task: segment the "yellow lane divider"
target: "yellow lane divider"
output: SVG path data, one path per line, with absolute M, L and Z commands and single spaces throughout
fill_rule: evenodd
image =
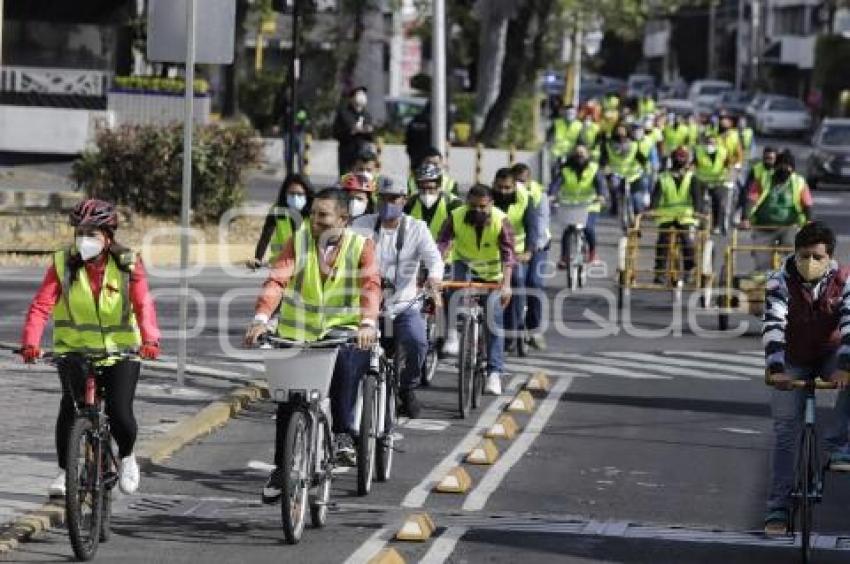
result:
M 548 392 L 551 386 L 551 382 L 545 372 L 538 372 L 531 377 L 525 386 L 525 390 L 531 391 Z
M 374 556 L 368 560 L 367 564 L 406 564 L 405 559 L 393 548 L 384 548 Z
M 519 428 L 514 418 L 508 414 L 503 414 L 498 419 L 487 431 L 485 434 L 485 438 L 498 439 L 505 439 L 510 440 L 514 439 L 519 429 Z
M 435 488 L 435 491 L 441 493 L 466 493 L 470 488 L 472 484 L 472 480 L 467 471 L 463 467 L 459 466 L 450 471 Z
M 523 390 L 517 394 L 507 407 L 507 411 L 517 413 L 529 413 L 533 412 L 535 404 L 534 398 L 529 391 Z
M 423 542 L 429 539 L 433 535 L 436 530 L 435 524 L 431 517 L 426 513 L 417 513 L 409 515 L 395 537 L 399 541 L 410 541 Z
M 495 443 L 492 439 L 485 438 L 475 447 L 469 453 L 466 458 L 467 463 L 478 465 L 492 465 L 499 458 L 499 451 Z

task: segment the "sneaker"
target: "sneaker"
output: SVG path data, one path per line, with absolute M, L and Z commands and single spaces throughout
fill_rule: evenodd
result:
M 830 454 L 829 465 L 829 470 L 839 472 L 850 472 L 850 453 L 836 451 Z
M 500 396 L 502 392 L 501 379 L 501 375 L 497 372 L 491 372 L 488 377 L 485 388 L 485 392 L 492 395 Z
M 335 436 L 337 457 L 338 463 L 343 466 L 356 466 L 357 460 L 355 445 L 352 436 L 348 433 L 337 433 Z
M 765 518 L 764 527 L 764 533 L 768 536 L 780 536 L 788 534 L 788 523 L 789 519 L 788 510 L 779 508 L 768 512 Z
M 420 417 L 421 413 L 421 405 L 417 399 L 414 390 L 407 390 L 400 393 L 401 406 L 400 411 L 401 415 L 407 416 L 411 419 L 416 419 Z
M 541 334 L 534 334 L 529 338 L 528 342 L 530 346 L 539 351 L 545 351 L 547 347 L 545 337 Z
M 442 351 L 444 355 L 451 356 L 458 356 L 459 352 L 459 342 L 457 332 L 447 335 L 446 340 L 443 345 Z
M 279 501 L 282 494 L 283 470 L 279 467 L 275 467 L 275 469 L 271 472 L 267 481 L 262 490 L 261 497 L 262 504 L 273 504 Z
M 589 264 L 596 264 L 600 261 L 597 255 L 596 249 L 592 251 L 588 251 L 586 262 Z
M 48 488 L 48 493 L 49 497 L 54 498 L 60 498 L 65 497 L 66 491 L 66 473 L 63 469 L 51 483 Z
M 138 490 L 140 479 L 140 471 L 134 453 L 122 459 L 119 475 L 119 487 L 122 492 L 129 495 L 134 493 Z

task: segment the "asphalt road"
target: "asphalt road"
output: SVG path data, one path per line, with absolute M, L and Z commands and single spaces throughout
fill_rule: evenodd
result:
M 464 496 L 431 493 L 431 482 L 457 463 L 498 414 L 505 399 L 483 406 L 475 420 L 455 418 L 456 376 L 451 362 L 444 363 L 432 387 L 421 391 L 426 420 L 402 426 L 393 479 L 358 499 L 352 472 L 337 475 L 329 526 L 323 530 L 308 529 L 299 547 L 284 545 L 278 507 L 262 507 L 258 498 L 272 458 L 273 406 L 257 403 L 218 432 L 190 446 L 143 478 L 141 494 L 117 501 L 113 539 L 101 548 L 100 560 L 128 562 L 270 562 L 290 558 L 306 562 L 364 562 L 384 546 L 394 547 L 410 562 L 723 562 L 770 563 L 797 562 L 797 553 L 789 540 L 767 541 L 759 535 L 767 484 L 771 427 L 756 318 L 740 317 L 750 325 L 744 337 L 716 332 L 716 313 L 676 313 L 670 292 L 634 292 L 630 313 L 621 324 L 613 314 L 611 272 L 591 280 L 589 289 L 573 296 L 560 293 L 561 273 L 549 281 L 550 312 L 547 351 L 508 361 L 509 382 L 515 386 L 542 368 L 554 379 L 552 392 L 538 396 L 535 412 L 517 417 L 522 433 L 512 441 L 498 441 L 500 460 L 491 467 L 467 466 L 474 488 Z M 192 361 L 226 364 L 247 374 L 261 374 L 258 363 L 229 357 L 222 343 L 237 344 L 264 273 L 237 279 L 215 269 L 192 278 L 191 286 L 203 300 L 204 326 L 188 341 Z M 829 476 L 825 501 L 816 511 L 816 527 L 824 546 L 850 548 L 850 525 L 845 514 L 850 498 L 850 476 Z M 0 300 L 0 340 L 16 340 L 22 316 L 41 272 L 30 270 L 4 270 Z M 64 530 L 57 530 L 14 553 L 20 561 L 66 561 L 71 553 Z M 407 514 L 425 508 L 437 522 L 437 536 L 425 544 L 389 541 Z M 617 232 L 606 218 L 601 229 L 601 257 L 613 269 Z M 176 329 L 174 294 L 158 297 L 162 325 L 168 330 Z M 821 550 L 817 562 L 847 562 L 847 551 Z M 177 286 L 160 275 L 151 281 L 157 292 Z M 819 418 L 828 418 L 829 394 L 823 394 Z M 175 341 L 169 336 L 164 343 L 166 352 L 174 354 Z

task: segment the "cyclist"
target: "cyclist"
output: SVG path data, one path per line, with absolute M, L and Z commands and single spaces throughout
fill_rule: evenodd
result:
M 652 195 L 651 208 L 656 211 L 659 230 L 656 248 L 655 269 L 655 283 L 660 284 L 664 282 L 663 272 L 665 268 L 668 247 L 671 243 L 672 230 L 678 230 L 687 233 L 681 238 L 683 246 L 683 258 L 686 282 L 690 277 L 690 273 L 694 266 L 694 233 L 697 223 L 693 212 L 700 207 L 700 192 L 697 183 L 693 181 L 694 173 L 687 168 L 691 157 L 685 146 L 677 148 L 671 156 L 671 168 L 660 174 Z
M 645 92 L 639 98 L 637 102 L 637 113 L 639 119 L 644 119 L 654 114 L 657 108 L 656 102 L 652 95 Z
M 502 326 L 504 308 L 509 304 L 512 294 L 510 283 L 515 262 L 514 237 L 511 221 L 505 213 L 493 206 L 492 191 L 485 185 L 477 184 L 471 187 L 467 195 L 467 204 L 453 212 L 438 240 L 438 246 L 443 254 L 451 245 L 453 252 L 452 279 L 463 281 L 471 279 L 484 282 L 501 283 L 500 291 L 490 295 L 486 303 L 489 335 L 488 342 L 488 376 L 486 384 L 486 392 L 496 395 L 501 395 L 501 377 L 504 367 L 504 332 Z M 459 349 L 456 323 L 449 321 L 448 326 L 448 336 L 443 351 L 447 354 L 457 356 Z
M 307 178 L 300 174 L 290 174 L 284 179 L 279 192 L 276 204 L 271 207 L 267 216 L 258 242 L 255 251 L 254 258 L 249 261 L 249 266 L 256 269 L 262 264 L 267 248 L 270 248 L 272 258 L 278 254 L 283 246 L 300 226 L 304 215 L 309 215 L 309 205 L 313 189 L 311 184 Z
M 747 215 L 751 226 L 762 228 L 752 231 L 752 241 L 754 245 L 763 246 L 777 245 L 791 246 L 797 229 L 811 219 L 812 213 L 813 198 L 804 178 L 794 171 L 795 160 L 790 151 L 785 150 L 777 156 L 774 172 L 769 176 L 768 183 L 764 188 L 757 181 L 749 193 Z M 771 253 L 754 252 L 753 256 L 757 270 L 766 270 L 770 268 Z
M 423 163 L 417 170 L 415 176 L 417 187 L 416 193 L 408 199 L 404 212 L 416 219 L 425 221 L 435 241 L 452 211 L 463 205 L 461 201 L 450 193 L 440 189 L 443 184 L 443 173 L 438 165 L 431 163 Z
M 542 271 L 546 262 L 551 241 L 550 220 L 550 205 L 549 198 L 542 184 L 532 179 L 530 167 L 524 163 L 517 163 L 511 168 L 515 177 L 518 190 L 524 188 L 528 190 L 533 206 L 539 209 L 539 216 L 540 225 L 537 230 L 536 241 L 528 240 L 529 250 L 531 254 L 526 273 L 525 286 L 533 291 L 527 295 L 527 312 L 525 318 L 525 327 L 529 335 L 529 344 L 538 350 L 545 350 L 546 346 L 544 335 L 541 329 L 542 323 L 542 304 L 539 296 L 533 292 L 543 292 L 544 285 Z
M 558 190 L 558 197 L 563 204 L 574 203 L 589 203 L 589 212 L 584 232 L 588 250 L 588 262 L 596 262 L 596 232 L 595 227 L 598 216 L 602 209 L 602 204 L 608 197 L 608 187 L 604 176 L 601 172 L 599 164 L 591 160 L 587 147 L 579 144 L 553 184 Z M 568 268 L 567 247 L 568 249 L 566 229 L 562 236 L 561 255 L 558 265 L 559 270 Z
M 667 117 L 666 123 L 662 131 L 662 136 L 663 156 L 668 159 L 678 147 L 687 146 L 690 133 L 690 128 L 684 116 L 669 113 Z
M 339 350 L 330 391 L 332 421 L 340 458 L 345 463 L 354 464 L 353 415 L 359 380 L 368 368 L 371 348 L 377 340 L 377 322 L 381 295 L 380 276 L 373 242 L 346 228 L 349 218 L 349 197 L 343 189 L 331 188 L 319 192 L 314 199 L 308 225 L 296 232 L 277 257 L 256 303 L 254 319 L 245 333 L 245 346 L 254 346 L 261 335 L 268 332 L 269 317 L 280 306 L 277 334 L 283 338 L 308 342 L 320 340 L 335 329 L 357 330 L 357 347 L 343 347 Z M 273 503 L 280 497 L 282 480 L 286 478 L 282 470 L 283 445 L 290 412 L 288 404 L 278 403 L 274 462 L 275 466 L 262 492 L 263 503 Z
M 601 129 L 600 125 L 593 119 L 592 108 L 586 107 L 583 111 L 583 126 L 576 145 L 580 144 L 585 146 L 589 149 L 591 157 L 595 162 L 599 162 L 601 155 L 601 147 L 602 135 L 600 135 Z
M 772 175 L 778 153 L 775 147 L 770 146 L 766 146 L 763 151 L 761 160 L 749 168 L 745 179 L 739 189 L 738 203 L 741 210 L 741 221 L 739 226 L 742 228 L 747 228 L 749 224 L 746 213 L 748 196 L 752 189 L 760 192 L 760 186 L 769 186 L 770 182 L 770 175 Z M 757 181 L 758 187 L 754 186 Z
M 835 419 L 826 436 L 830 470 L 850 471 L 850 449 L 848 445 L 848 423 L 850 419 L 850 398 L 847 387 L 850 382 L 850 336 L 846 328 L 850 323 L 850 267 L 840 267 L 834 259 L 835 236 L 829 227 L 819 222 L 805 224 L 794 239 L 795 254 L 785 259 L 782 269 L 770 275 L 766 287 L 763 334 L 767 371 L 778 389 L 772 392 L 771 407 L 775 437 L 772 461 L 772 476 L 765 520 L 765 532 L 769 534 L 786 534 L 789 519 L 788 498 L 793 486 L 795 454 L 794 450 L 802 421 L 803 390 L 788 391 L 789 380 L 819 377 L 836 381 L 841 389 L 835 405 Z
M 53 348 L 55 353 L 113 353 L 136 349 L 144 360 L 159 357 L 159 331 L 154 301 L 149 291 L 147 279 L 141 259 L 134 252 L 118 243 L 114 236 L 119 224 L 118 212 L 111 203 L 89 198 L 76 205 L 69 217 L 75 233 L 74 245 L 54 253 L 52 262 L 28 310 L 22 337 L 21 354 L 25 362 L 34 362 L 40 355 L 40 340 L 51 313 L 54 321 Z M 105 402 L 112 432 L 121 458 L 119 488 L 129 495 L 138 489 L 140 479 L 139 470 L 133 451 L 137 434 L 137 425 L 133 409 L 133 402 L 140 369 L 138 360 L 104 361 Z M 68 437 L 75 415 L 75 398 L 82 397 L 86 376 L 80 361 L 72 356 L 62 359 L 57 366 L 63 392 L 55 430 L 55 444 L 59 466 L 62 470 L 48 489 L 52 498 L 65 496 L 65 471 Z
M 615 91 L 611 91 L 604 96 L 602 103 L 602 115 L 600 123 L 603 133 L 607 136 L 611 135 L 614 129 L 621 120 L 620 105 L 620 100 L 619 96 Z
M 643 172 L 647 164 L 647 159 L 641 154 L 638 143 L 630 137 L 626 125 L 622 122 L 614 129 L 612 141 L 605 144 L 605 150 L 602 156 L 602 165 L 608 167 L 612 173 L 621 179 L 619 186 L 611 185 L 610 189 L 620 196 L 621 201 L 625 193 L 623 184 L 628 183 L 632 186 L 631 202 L 617 202 L 617 205 L 632 205 L 636 214 L 641 213 L 648 204 L 649 196 L 649 187 L 646 182 L 646 178 Z M 616 213 L 616 208 L 612 205 L 612 213 Z
M 374 213 L 375 207 L 374 195 L 376 190 L 376 184 L 372 177 L 366 173 L 361 174 L 355 173 L 349 173 L 342 176 L 337 186 L 345 191 L 348 197 L 349 213 L 349 218 L 354 219 L 363 215 Z
M 583 129 L 583 122 L 578 119 L 578 111 L 571 105 L 564 109 L 563 116 L 555 119 L 552 125 L 552 149 L 551 149 L 553 161 L 568 155 L 577 141 Z
M 437 148 L 431 147 L 425 153 L 419 168 L 426 164 L 430 164 L 437 167 L 441 171 L 439 188 L 446 193 L 454 196 L 458 196 L 459 187 L 458 183 L 447 174 L 445 170 L 445 164 L 441 153 Z M 418 188 L 418 180 L 416 177 L 416 171 L 412 171 L 408 179 L 408 195 L 412 194 L 416 192 Z
M 637 122 L 632 128 L 632 138 L 637 142 L 639 154 L 642 156 L 645 162 L 644 167 L 644 175 L 642 179 L 643 186 L 646 186 L 645 193 L 649 194 L 653 185 L 654 187 L 654 180 L 660 168 L 660 159 L 657 150 L 657 146 L 656 139 L 651 126 L 648 128 L 642 123 Z
M 525 281 L 526 277 L 526 262 L 530 259 L 529 244 L 536 244 L 540 241 L 538 234 L 543 222 L 540 207 L 533 204 L 528 190 L 524 187 L 517 187 L 513 171 L 509 168 L 503 168 L 496 171 L 492 191 L 495 206 L 508 216 L 514 233 L 514 249 L 518 259 L 512 271 L 511 286 L 513 291 L 511 301 L 505 313 L 504 326 L 511 338 L 505 343 L 505 351 L 514 351 L 518 341 L 523 338 L 526 303 Z
M 403 214 L 407 198 L 405 185 L 387 182 L 379 190 L 378 214 L 365 215 L 353 220 L 352 229 L 375 242 L 377 258 L 384 286 L 388 290 L 384 298 L 383 309 L 393 315 L 392 326 L 383 328 L 382 335 L 393 339 L 397 346 L 403 349 L 406 367 L 401 377 L 399 395 L 401 403 L 401 413 L 411 418 L 419 418 L 421 409 L 414 390 L 420 380 L 428 348 L 425 320 L 421 313 L 421 307 L 409 304 L 417 295 L 417 280 L 420 267 L 427 269 L 428 277 L 425 286 L 430 289 L 439 304 L 439 289 L 443 278 L 444 264 L 426 223 Z
M 350 172 L 360 175 L 364 175 L 377 181 L 379 174 L 379 166 L 377 154 L 373 151 L 371 147 L 367 145 L 361 148 L 357 153 Z
M 724 145 L 718 142 L 718 138 L 708 133 L 702 133 L 700 144 L 696 147 L 695 172 L 702 194 L 710 196 L 713 233 L 717 234 L 721 232 L 724 218 L 726 202 L 726 192 L 724 184 L 727 178 L 728 164 L 727 151 Z

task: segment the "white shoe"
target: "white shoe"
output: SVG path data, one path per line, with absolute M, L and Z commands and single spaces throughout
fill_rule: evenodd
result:
M 51 483 L 48 488 L 48 493 L 49 497 L 54 498 L 60 498 L 65 496 L 66 492 L 66 473 L 63 469 Z
M 459 342 L 458 338 L 457 333 L 448 335 L 446 340 L 443 345 L 442 351 L 444 355 L 451 356 L 458 356 L 459 352 Z
M 136 460 L 135 455 L 132 454 L 122 459 L 119 475 L 119 487 L 122 492 L 129 495 L 134 493 L 138 490 L 140 479 L 140 472 Z
M 485 388 L 485 392 L 492 395 L 500 396 L 502 392 L 501 379 L 501 375 L 497 372 L 491 372 L 488 377 Z

